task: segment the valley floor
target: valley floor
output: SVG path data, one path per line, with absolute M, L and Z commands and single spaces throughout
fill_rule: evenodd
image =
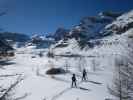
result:
M 48 68 L 47 64 L 48 60 L 49 59 L 45 56 L 40 58 L 39 56 L 33 57 L 32 58 L 33 55 L 29 53 L 23 53 L 25 54 L 17 53 L 16 52 L 16 56 L 10 61 L 8 62 L 12 62 L 12 64 L 6 65 L 2 68 L 0 70 L 0 76 L 1 86 L 2 84 L 5 88 L 9 86 L 9 84 L 13 83 L 17 77 L 21 75 L 21 76 L 23 79 L 17 86 L 15 89 L 13 96 L 13 97 L 24 100 L 104 100 L 107 98 L 112 98 L 108 91 L 107 87 L 110 81 L 110 76 L 112 73 L 108 71 L 104 70 L 99 71 L 95 72 L 88 72 L 88 81 L 86 82 L 81 82 L 81 73 L 77 72 L 76 74 L 78 77 L 78 88 L 71 88 L 71 77 L 72 75 L 70 73 L 62 75 L 50 76 L 46 75 L 45 73 Z M 5 75 L 10 75 L 7 77 L 3 76 Z

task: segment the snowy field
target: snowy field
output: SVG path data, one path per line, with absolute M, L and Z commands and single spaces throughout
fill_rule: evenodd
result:
M 15 81 L 17 77 L 21 76 L 23 79 L 16 87 L 14 91 L 13 97 L 16 98 L 24 100 L 104 100 L 107 98 L 112 98 L 112 96 L 110 95 L 107 87 L 111 84 L 113 74 L 114 66 L 114 62 L 116 55 L 111 54 L 113 53 L 117 53 L 118 49 L 115 45 L 110 46 L 106 45 L 105 45 L 100 48 L 97 47 L 88 51 L 87 55 L 91 54 L 96 56 L 92 57 L 86 57 L 82 60 L 78 58 L 67 58 L 61 57 L 49 58 L 47 57 L 45 51 L 43 57 L 39 57 L 37 54 L 40 52 L 32 48 L 21 48 L 16 51 L 16 56 L 8 62 L 12 63 L 8 65 L 6 65 L 0 69 L 0 77 L 1 83 L 5 88 L 9 86 L 11 83 Z M 51 75 L 46 75 L 46 72 L 49 68 L 54 67 L 60 67 L 64 68 L 66 60 L 69 64 L 69 69 L 71 73 L 64 74 L 60 75 L 50 76 Z M 82 75 L 78 66 L 80 61 L 83 67 L 87 69 L 88 75 L 88 81 L 84 82 L 81 81 L 81 77 Z M 78 88 L 71 88 L 71 81 L 72 73 L 75 73 L 78 79 Z M 84 53 L 83 51 L 79 53 L 85 55 L 85 51 Z M 63 50 L 59 49 L 60 53 L 65 50 Z M 54 52 L 56 53 L 56 48 Z M 51 66 L 50 62 L 52 62 Z M 95 69 L 92 67 L 96 67 Z M 3 75 L 7 75 L 7 77 L 5 76 Z

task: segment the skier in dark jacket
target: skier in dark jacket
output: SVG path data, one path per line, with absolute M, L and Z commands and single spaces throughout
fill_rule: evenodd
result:
M 75 74 L 73 74 L 72 79 L 72 85 L 71 86 L 72 88 L 75 87 L 77 88 L 77 85 L 76 80 L 77 82 Z
M 86 81 L 87 79 L 87 74 L 86 69 L 84 69 L 82 75 L 82 81 Z

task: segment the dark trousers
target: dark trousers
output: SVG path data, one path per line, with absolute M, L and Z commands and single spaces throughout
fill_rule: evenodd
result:
M 82 80 L 82 81 L 86 81 L 87 80 L 85 75 L 84 77 L 83 75 Z
M 77 87 L 76 81 L 72 81 L 72 86 L 71 84 L 72 89 L 74 87 L 78 88 Z

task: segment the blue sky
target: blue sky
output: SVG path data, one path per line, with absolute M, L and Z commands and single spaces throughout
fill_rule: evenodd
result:
M 0 0 L 0 10 L 3 11 L 7 11 L 7 14 L 3 16 L 0 17 L 0 28 L 3 28 L 5 32 L 6 31 L 24 33 L 28 34 L 39 33 L 52 33 L 59 27 L 71 28 L 74 25 L 78 24 L 81 18 L 87 16 L 91 15 L 95 15 L 100 12 L 103 11 L 109 10 L 116 11 L 127 11 L 132 9 L 133 7 L 133 0 Z

